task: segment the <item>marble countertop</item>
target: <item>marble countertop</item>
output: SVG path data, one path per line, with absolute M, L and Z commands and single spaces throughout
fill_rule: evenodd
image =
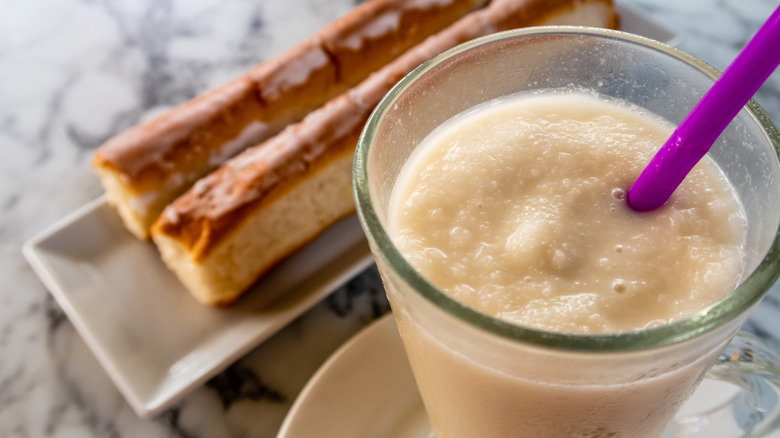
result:
M 138 419 L 20 253 L 24 242 L 68 213 L 100 195 L 102 190 L 88 163 L 95 148 L 111 135 L 230 79 L 255 64 L 289 48 L 326 23 L 345 13 L 360 0 L 201 0 L 196 2 L 176 0 L 31 0 L 4 3 L 0 26 L 0 279 L 0 437 L 273 437 L 299 391 L 321 363 L 342 343 L 361 328 L 389 310 L 375 268 L 368 269 L 269 340 L 165 412 L 152 419 Z M 714 1 L 627 0 L 681 36 L 680 47 L 722 70 L 777 5 L 777 0 Z M 780 350 L 780 287 L 776 286 L 755 310 L 746 327 Z M 780 120 L 780 74 L 775 74 L 756 97 L 775 120 Z

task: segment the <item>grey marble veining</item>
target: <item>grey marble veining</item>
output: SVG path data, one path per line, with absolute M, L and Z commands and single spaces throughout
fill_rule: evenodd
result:
M 169 410 L 150 421 L 137 418 L 60 309 L 20 255 L 22 242 L 103 192 L 88 165 L 93 149 L 109 136 L 230 79 L 251 66 L 294 45 L 321 26 L 349 10 L 358 0 L 143 0 L 42 0 L 20 1 L 0 1 L 0 215 L 0 401 L 0 437 L 273 437 L 299 390 L 318 367 L 342 342 L 388 309 L 375 269 L 366 271 L 295 322 Z M 694 0 L 636 0 L 630 1 L 682 36 L 681 47 L 722 70 L 779 2 L 770 0 Z M 775 287 L 753 314 L 746 327 L 780 348 L 780 287 Z M 756 97 L 775 119 L 780 121 L 780 76 L 776 73 Z
M 778 5 L 777 0 L 707 0 L 685 1 L 663 0 L 637 0 L 632 2 L 655 17 L 662 23 L 682 36 L 682 40 L 678 47 L 698 57 L 722 71 L 727 67 L 744 45 L 755 33 L 760 25 Z M 771 115 L 780 114 L 780 76 L 776 72 L 764 85 L 755 98 Z

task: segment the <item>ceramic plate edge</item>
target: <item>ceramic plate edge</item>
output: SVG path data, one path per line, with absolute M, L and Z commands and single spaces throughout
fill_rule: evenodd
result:
M 148 418 L 158 414 L 190 393 L 192 389 L 198 387 L 282 329 L 293 320 L 317 304 L 323 298 L 363 270 L 370 266 L 374 259 L 368 251 L 341 273 L 323 284 L 315 291 L 294 306 L 294 310 L 286 312 L 274 329 L 262 333 L 219 360 L 215 361 L 215 365 L 206 372 L 184 385 L 169 396 L 156 402 L 138 398 L 123 374 L 113 364 L 112 360 L 79 317 L 77 310 L 72 306 L 60 284 L 54 277 L 44 258 L 41 254 L 40 245 L 48 239 L 63 231 L 67 226 L 101 208 L 107 201 L 105 193 L 97 198 L 83 205 L 27 240 L 22 247 L 22 254 L 38 277 L 60 306 L 101 366 L 137 415 L 142 418 Z

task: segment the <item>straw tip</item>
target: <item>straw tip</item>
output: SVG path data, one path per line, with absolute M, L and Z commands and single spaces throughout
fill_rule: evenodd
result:
M 648 212 L 656 209 L 664 205 L 669 198 L 670 197 L 659 191 L 641 191 L 636 184 L 630 188 L 626 194 L 626 201 L 628 206 L 633 210 L 637 212 Z

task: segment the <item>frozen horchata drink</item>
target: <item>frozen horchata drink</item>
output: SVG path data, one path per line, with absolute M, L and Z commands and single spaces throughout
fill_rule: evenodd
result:
M 467 44 L 434 58 L 400 83 L 379 106 L 362 136 L 354 166 L 358 211 L 377 260 L 405 347 L 436 437 L 654 437 L 662 434 L 676 413 L 736 333 L 748 312 L 776 278 L 779 263 L 774 252 L 780 214 L 780 180 L 774 127 L 757 105 L 744 110 L 665 207 L 650 213 L 636 214 L 625 205 L 623 195 L 652 155 L 713 82 L 716 72 L 701 62 L 662 44 L 618 32 L 564 28 L 541 28 L 499 34 Z M 750 379 L 740 361 L 720 361 L 718 374 Z M 715 436 L 704 428 L 709 419 L 696 426 L 703 435 L 686 435 L 677 427 L 676 436 Z M 755 431 L 775 421 L 767 416 L 756 416 Z
M 417 147 L 397 179 L 389 209 L 388 232 L 399 251 L 422 276 L 455 299 L 483 313 L 523 326 L 562 333 L 599 334 L 640 330 L 677 321 L 717 302 L 734 289 L 743 273 L 745 218 L 736 194 L 718 167 L 709 158 L 697 166 L 665 208 L 639 215 L 625 204 L 625 190 L 672 132 L 672 127 L 630 105 L 602 100 L 588 94 L 564 91 L 510 96 L 482 104 L 443 123 Z

